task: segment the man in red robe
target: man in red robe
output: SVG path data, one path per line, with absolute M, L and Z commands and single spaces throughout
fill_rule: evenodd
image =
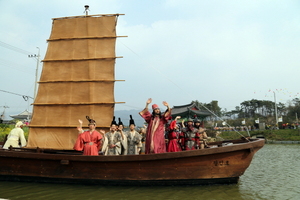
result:
M 89 130 L 85 131 L 82 130 L 81 125 L 78 129 L 80 133 L 81 132 L 78 136 L 77 140 L 73 148 L 78 151 L 82 151 L 83 149 L 83 155 L 99 155 L 99 153 L 98 153 L 101 147 L 102 141 L 102 136 L 99 132 L 95 130 L 96 126 L 96 124 L 95 120 L 91 119 L 87 116 L 87 118 L 89 122 L 88 127 L 89 125 Z M 80 124 L 82 124 L 82 122 L 83 121 L 79 120 Z M 104 131 L 102 130 L 100 130 L 102 133 L 103 135 Z
M 167 107 L 167 108 L 166 112 L 162 114 L 158 106 L 159 105 L 153 104 L 152 107 L 153 111 L 151 115 L 148 109 L 148 105 L 152 102 L 152 98 L 149 98 L 146 103 L 146 108 L 145 106 L 144 110 L 139 113 L 141 117 L 145 119 L 145 120 L 148 124 L 146 136 L 146 140 L 145 151 L 146 154 L 155 153 L 165 153 L 166 151 L 166 146 L 164 134 L 165 130 L 165 125 L 168 121 L 168 120 L 171 115 L 171 110 L 167 102 L 163 100 L 163 105 Z

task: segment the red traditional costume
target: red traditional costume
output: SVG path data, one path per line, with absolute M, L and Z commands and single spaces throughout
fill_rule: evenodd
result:
M 178 143 L 178 139 L 179 135 L 178 134 L 175 130 L 176 125 L 176 121 L 174 121 L 176 120 L 172 121 L 169 128 L 170 128 L 169 135 L 168 133 L 168 138 L 169 142 L 168 143 L 167 152 L 176 152 L 181 151 L 181 150 Z
M 153 116 L 148 110 L 148 108 L 145 108 L 144 110 L 139 113 L 145 120 L 148 124 L 146 136 L 146 140 L 145 151 L 146 154 L 155 153 L 165 153 L 166 151 L 166 145 L 164 135 L 164 126 L 168 121 L 169 118 L 171 114 L 171 110 L 167 110 L 162 116 L 161 114 L 161 118 L 158 116 Z M 153 104 L 152 108 L 154 109 L 158 108 L 157 104 Z
M 99 155 L 98 153 L 100 148 L 102 137 L 102 136 L 99 132 L 95 131 L 93 131 L 90 135 L 90 131 L 86 131 L 80 134 L 79 135 L 76 142 L 74 146 L 74 149 L 78 151 L 82 151 L 83 149 L 83 155 Z

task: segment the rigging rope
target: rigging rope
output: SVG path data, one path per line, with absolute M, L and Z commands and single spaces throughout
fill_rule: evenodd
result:
M 154 65 L 150 65 L 152 69 L 154 69 L 156 71 L 162 76 L 174 85 L 179 89 L 187 94 L 187 96 L 188 96 L 192 99 L 193 99 L 192 95 L 189 94 L 191 93 L 187 93 L 186 90 L 184 90 L 177 84 L 164 74 L 156 68 L 155 69 Z M 224 123 L 225 123 L 226 126 L 231 127 L 227 122 L 217 115 L 212 111 L 205 106 L 201 103 L 200 104 L 200 105 L 213 115 L 215 117 L 220 120 Z M 123 43 L 119 41 L 118 40 L 118 44 L 119 42 L 123 45 L 129 50 L 134 53 L 134 54 L 140 58 L 141 58 L 138 54 L 126 45 Z M 246 138 L 248 140 L 245 136 L 235 129 L 235 127 L 233 127 L 233 130 L 244 138 Z
M 33 53 L 24 50 L 17 47 L 15 47 L 6 43 L 5 43 L 1 41 L 0 42 L 0 46 L 1 46 L 14 51 L 27 55 L 31 54 Z

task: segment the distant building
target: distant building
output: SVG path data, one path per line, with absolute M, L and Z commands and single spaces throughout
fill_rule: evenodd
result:
M 212 115 L 209 111 L 203 110 L 197 107 L 195 103 L 190 103 L 190 104 L 178 106 L 174 106 L 172 109 L 172 116 L 173 120 L 176 116 L 181 116 L 181 118 L 185 118 L 187 119 L 191 118 L 193 119 L 196 117 L 200 120 L 202 121 L 207 117 Z
M 21 120 L 30 120 L 32 116 L 32 112 L 30 112 L 27 110 L 24 111 L 16 115 L 10 115 L 11 118 Z

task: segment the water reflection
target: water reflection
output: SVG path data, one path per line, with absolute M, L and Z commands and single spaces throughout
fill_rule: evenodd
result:
M 53 199 L 105 199 L 139 199 L 143 200 L 154 199 L 181 199 L 196 199 L 221 200 L 225 199 L 236 200 L 278 199 L 282 200 L 287 199 L 300 199 L 300 194 L 298 187 L 300 184 L 300 174 L 299 165 L 300 157 L 299 153 L 300 145 L 267 144 L 264 148 L 257 152 L 250 166 L 241 178 L 239 183 L 234 185 L 189 186 L 138 187 L 130 186 L 116 187 L 93 185 L 50 184 L 7 182 L 0 182 L 0 198 L 4 198 L 13 200 L 22 199 L 43 199 L 48 200 Z

